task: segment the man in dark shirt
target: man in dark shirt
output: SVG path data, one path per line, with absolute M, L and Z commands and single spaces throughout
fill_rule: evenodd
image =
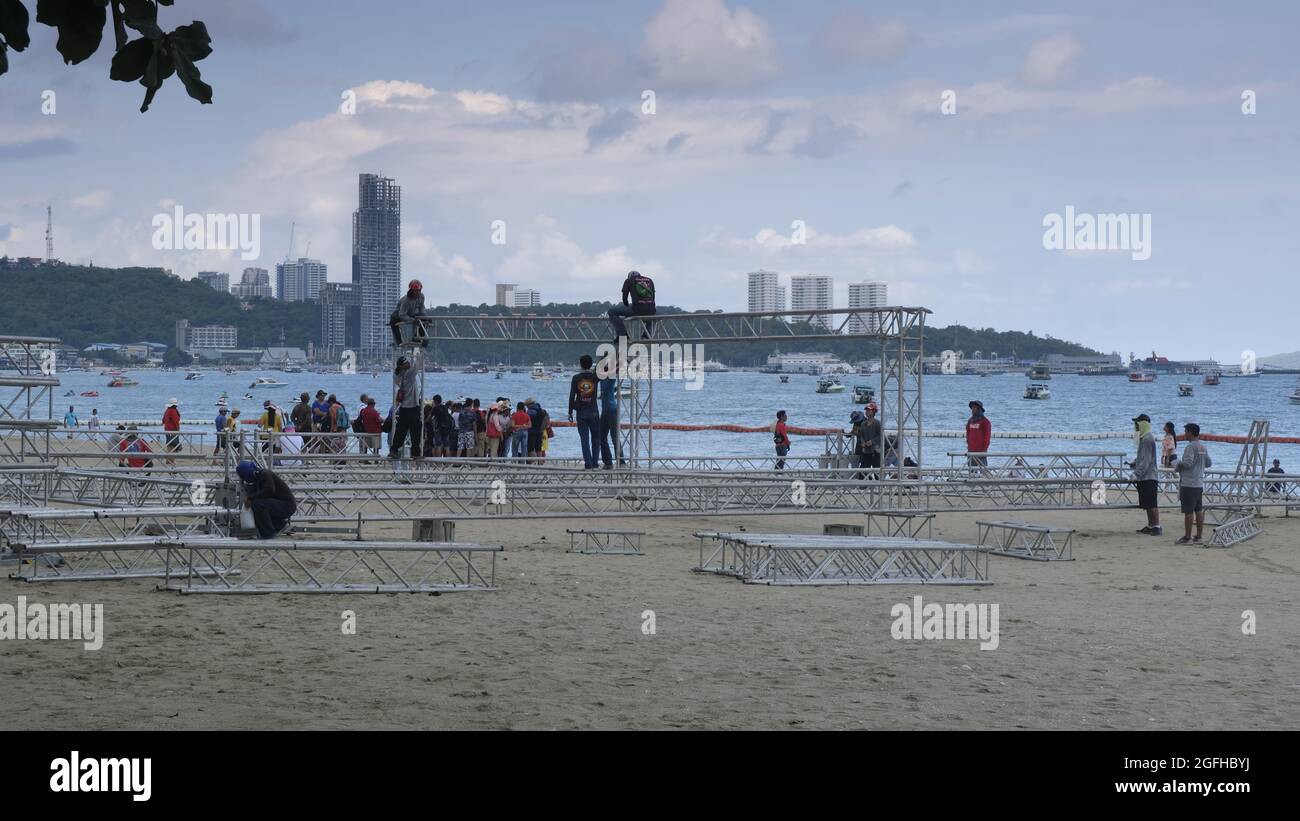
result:
M 236 472 L 242 482 L 245 501 L 252 510 L 259 538 L 264 539 L 273 538 L 285 530 L 291 517 L 296 511 L 296 503 L 289 485 L 271 470 L 262 468 L 250 461 L 242 461 L 236 467 Z
M 618 338 L 628 336 L 624 318 L 631 316 L 647 316 L 656 314 L 655 287 L 652 279 L 643 275 L 636 271 L 630 271 L 622 285 L 621 304 L 611 308 L 608 315 L 616 334 L 615 345 Z M 652 327 L 652 323 L 646 320 L 641 338 L 649 337 Z
M 591 356 L 583 354 L 580 358 L 581 371 L 572 377 L 568 405 L 568 418 L 573 422 L 576 413 L 576 423 L 584 461 L 584 468 L 589 470 L 597 468 L 599 450 L 597 440 L 600 427 L 600 412 L 597 397 L 598 378 L 592 370 L 593 360 Z

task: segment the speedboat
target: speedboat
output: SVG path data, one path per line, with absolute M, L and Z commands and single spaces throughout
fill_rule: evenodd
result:
M 1220 384 L 1220 374 L 1216 371 L 1208 372 L 1204 377 L 1203 384 L 1207 386 L 1214 386 Z
M 853 387 L 852 400 L 854 404 L 865 404 L 874 400 L 874 391 L 871 387 L 864 385 L 856 385 Z
M 1128 373 L 1128 381 L 1136 383 L 1144 383 L 1156 381 L 1156 373 L 1152 371 L 1147 371 L 1135 370 Z
M 552 374 L 548 373 L 543 363 L 538 362 L 533 367 L 531 377 L 536 380 L 550 380 L 554 378 Z
M 816 393 L 822 394 L 839 393 L 845 391 L 845 386 L 841 383 L 837 377 L 831 376 L 827 376 L 819 379 L 816 387 Z
M 141 383 L 134 379 L 126 376 L 116 376 L 108 383 L 108 387 L 116 388 L 121 387 L 132 387 L 137 386 Z
M 185 380 L 190 381 L 198 380 L 203 378 L 203 374 L 198 371 L 191 370 L 186 373 Z
M 1047 385 L 1036 383 L 1032 383 L 1026 387 L 1023 399 L 1044 400 L 1050 399 L 1051 395 L 1050 390 Z
M 282 387 L 287 386 L 287 383 L 268 377 L 260 377 L 248 386 L 251 389 L 266 387 Z
M 1188 383 L 1180 383 L 1177 387 L 1179 397 L 1189 397 L 1193 396 L 1193 386 Z

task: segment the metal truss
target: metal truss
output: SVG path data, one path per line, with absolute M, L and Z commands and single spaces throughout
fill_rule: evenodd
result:
M 174 543 L 161 536 L 113 540 L 93 539 L 82 541 L 40 544 L 21 551 L 17 572 L 10 575 L 11 579 L 29 582 L 52 581 L 99 581 L 150 578 L 167 578 L 169 574 L 168 552 Z M 211 566 L 221 568 L 226 574 L 237 574 L 239 569 L 228 569 L 215 556 Z M 210 572 L 203 566 L 194 572 Z
M 498 589 L 495 580 L 496 556 L 503 546 L 470 543 L 370 541 L 273 540 L 199 539 L 187 539 L 168 546 L 168 575 L 164 588 L 186 594 L 291 593 L 435 593 Z
M 232 513 L 221 507 L 209 506 L 160 506 L 152 507 L 81 509 L 42 508 L 0 511 L 0 531 L 8 542 L 26 549 L 56 543 L 93 541 L 108 542 L 130 541 L 145 536 L 179 538 L 197 533 L 226 534 Z
M 694 570 L 736 577 L 746 582 L 783 586 L 826 585 L 894 584 L 984 585 L 990 583 L 988 553 L 979 547 L 939 541 L 900 538 L 706 532 L 694 534 L 700 539 L 700 562 Z M 706 540 L 714 543 L 710 554 L 705 555 Z
M 16 485 L 12 470 L 50 471 L 51 434 L 59 425 L 52 419 L 54 388 L 60 384 L 56 372 L 55 347 L 59 341 L 53 338 L 0 335 L 0 474 L 0 497 L 13 502 L 45 504 L 48 487 L 38 482 L 27 484 L 21 478 Z
M 978 545 L 990 548 L 991 554 L 1040 561 L 1072 560 L 1072 539 L 1075 529 L 1052 527 L 1016 522 L 996 521 L 978 521 Z M 1064 539 L 1058 541 L 1056 537 L 1064 534 Z
M 636 530 L 592 529 L 569 529 L 565 531 L 570 535 L 570 548 L 565 552 L 573 553 L 602 555 L 643 555 L 643 539 L 645 531 Z M 581 537 L 581 546 L 578 545 L 579 537 Z
M 866 516 L 865 536 L 874 536 L 908 538 L 917 539 L 921 538 L 930 539 L 932 535 L 931 525 L 935 514 L 929 513 L 874 513 L 868 512 Z
M 1203 544 L 1207 547 L 1226 548 L 1255 537 L 1262 532 L 1260 527 L 1256 510 L 1252 508 L 1228 508 L 1218 511 L 1211 511 L 1219 519 L 1212 529 L 1211 538 Z

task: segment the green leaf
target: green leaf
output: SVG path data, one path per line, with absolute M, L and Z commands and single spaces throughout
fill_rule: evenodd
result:
M 128 19 L 157 21 L 157 7 L 152 0 L 121 0 L 125 11 L 125 15 Z
M 211 39 L 205 24 L 201 21 L 194 21 L 189 25 L 181 26 L 171 33 L 170 38 L 186 55 L 193 63 L 199 61 L 212 54 Z
M 213 88 L 202 80 L 199 70 L 184 52 L 178 51 L 175 56 L 176 71 L 190 96 L 204 104 L 212 104 Z
M 114 54 L 109 78 L 118 81 L 131 82 L 142 79 L 155 49 L 155 42 L 146 38 L 140 38 L 130 42 Z
M 0 35 L 10 47 L 19 52 L 25 50 L 31 42 L 28 32 L 29 16 L 24 4 L 18 0 L 0 0 Z
M 77 64 L 94 54 L 100 44 L 107 19 L 107 0 L 38 0 L 37 21 L 58 28 L 59 36 L 56 46 L 67 64 Z

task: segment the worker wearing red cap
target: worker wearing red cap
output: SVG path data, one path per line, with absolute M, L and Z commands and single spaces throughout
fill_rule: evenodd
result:
M 419 339 L 422 347 L 427 346 L 427 341 L 424 337 L 424 329 L 421 323 L 414 321 L 425 313 L 425 308 L 421 281 L 412 279 L 408 286 L 408 290 L 390 317 L 390 325 L 395 345 L 400 345 L 407 339 Z M 403 326 L 409 329 L 404 331 Z

